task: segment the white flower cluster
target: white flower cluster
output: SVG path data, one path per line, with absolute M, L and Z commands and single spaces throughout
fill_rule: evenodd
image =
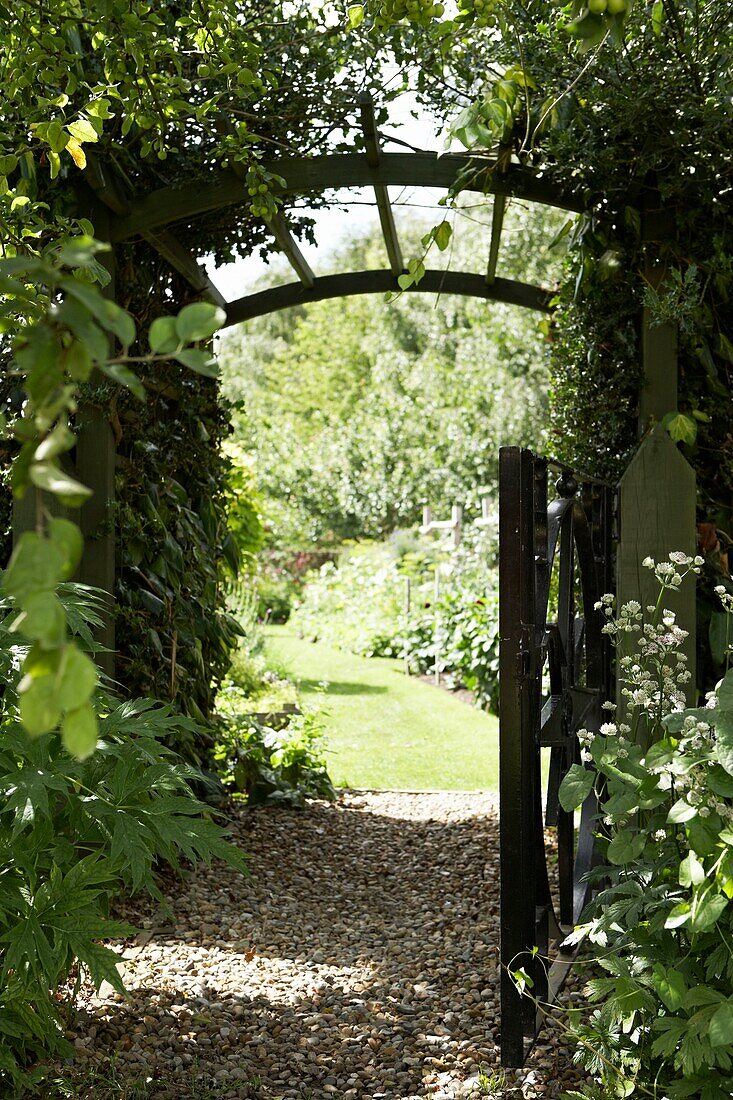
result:
M 633 642 L 623 647 L 631 652 L 617 655 L 625 722 L 619 720 L 614 702 L 601 704 L 607 713 L 596 734 L 584 729 L 578 733 L 582 760 L 587 763 L 595 756 L 601 772 L 610 761 L 623 770 L 623 760 L 640 765 L 657 780 L 659 790 L 667 793 L 672 801 L 683 798 L 703 820 L 715 816 L 727 824 L 733 822 L 733 800 L 720 796 L 710 789 L 710 768 L 716 759 L 715 717 L 703 721 L 699 710 L 687 715 L 676 728 L 672 751 L 645 755 L 639 743 L 641 729 L 653 734 L 654 743 L 665 736 L 664 719 L 687 708 L 684 687 L 692 680 L 687 657 L 681 650 L 689 634 L 678 625 L 674 611 L 663 606 L 662 592 L 675 592 L 687 575 L 699 573 L 704 559 L 675 551 L 666 562 L 657 563 L 650 557 L 642 563 L 653 571 L 660 586 L 660 600 L 643 611 L 638 601 L 630 601 L 616 611 L 614 597 L 606 594 L 594 605 L 604 618 L 602 630 L 623 645 L 624 635 L 635 634 Z M 733 613 L 733 596 L 722 584 L 715 589 L 726 611 Z M 653 840 L 674 842 L 675 832 L 668 828 L 656 828 Z M 604 817 L 607 824 L 622 827 L 625 816 L 616 814 Z M 706 696 L 706 710 L 714 710 L 718 702 L 715 691 Z M 603 754 L 589 751 L 596 737 L 604 738 Z M 677 843 L 690 846 L 685 828 L 677 829 Z
M 653 571 L 657 579 L 664 589 L 678 589 L 687 575 L 692 572 L 698 574 L 705 559 L 698 555 L 693 557 L 679 551 L 674 551 L 669 554 L 669 560 L 657 564 L 652 557 L 646 557 L 642 562 L 642 566 Z
M 733 595 L 728 591 L 724 585 L 718 585 L 713 589 L 718 596 L 725 611 L 729 613 L 733 612 Z
M 692 675 L 687 667 L 687 656 L 679 650 L 689 634 L 678 626 L 673 612 L 665 609 L 661 613 L 661 623 L 647 622 L 640 627 L 641 635 L 637 642 L 637 654 L 633 656 L 626 655 L 620 659 L 619 664 L 625 684 L 621 692 L 633 707 L 657 712 L 684 709 L 685 697 L 682 686 L 690 681 Z

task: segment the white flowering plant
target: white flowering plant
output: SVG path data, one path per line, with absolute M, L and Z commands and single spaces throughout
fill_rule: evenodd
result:
M 613 596 L 605 596 L 598 605 L 607 619 L 603 630 L 616 641 L 633 642 L 633 652 L 617 659 L 623 706 L 607 703 L 608 720 L 596 733 L 581 731 L 582 763 L 573 765 L 562 784 L 559 798 L 566 811 L 578 808 L 595 785 L 603 806 L 597 840 L 601 864 L 591 875 L 599 889 L 568 941 L 589 945 L 596 974 L 585 987 L 593 1008 L 590 1014 L 571 1013 L 571 1025 L 578 1043 L 577 1059 L 597 1080 L 607 1096 L 651 1096 L 661 1100 L 723 1100 L 733 1095 L 733 670 L 728 671 L 700 708 L 687 709 L 684 690 L 690 678 L 683 648 L 686 636 L 667 607 L 668 596 L 699 571 L 703 560 L 674 552 L 666 562 L 643 561 L 659 580 L 659 599 L 645 611 L 634 601 L 615 611 Z

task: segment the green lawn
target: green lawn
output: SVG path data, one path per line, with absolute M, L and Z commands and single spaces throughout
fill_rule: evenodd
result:
M 304 704 L 321 707 L 327 712 L 326 721 L 329 771 L 336 785 L 360 788 L 409 789 L 498 790 L 498 719 L 475 709 L 441 689 L 404 675 L 402 663 L 396 660 L 358 657 L 331 647 L 302 640 L 288 627 L 271 626 L 266 629 L 267 654 L 295 681 Z

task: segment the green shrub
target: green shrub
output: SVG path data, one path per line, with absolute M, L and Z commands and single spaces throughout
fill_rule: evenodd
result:
M 298 592 L 298 587 L 292 578 L 287 575 L 273 576 L 262 572 L 258 575 L 257 584 L 258 603 L 257 607 L 259 620 L 282 624 L 289 620 Z
M 122 991 L 115 951 L 99 942 L 129 934 L 133 930 L 108 916 L 114 899 L 142 891 L 160 897 L 153 869 L 159 860 L 178 868 L 182 861 L 219 858 L 244 871 L 244 859 L 191 793 L 189 782 L 195 773 L 162 743 L 181 732 L 196 733 L 192 722 L 147 699 L 121 703 L 99 693 L 100 740 L 94 754 L 81 761 L 70 756 L 56 732 L 29 739 L 18 718 L 18 651 L 8 627 L 15 615 L 4 603 L 6 614 L 0 625 L 0 657 L 5 686 L 0 705 L 0 1093 L 14 1097 L 43 1078 L 42 1060 L 71 1053 L 64 1036 L 64 1014 L 69 1011 L 83 973 L 97 986 L 105 979 Z M 90 640 L 88 594 L 72 585 L 61 589 L 70 625 L 83 643 Z
M 277 802 L 300 807 L 310 798 L 334 799 L 335 792 L 327 771 L 323 750 L 321 721 L 316 713 L 295 714 L 286 726 L 279 730 L 262 725 L 246 715 L 231 715 L 223 719 L 221 733 L 216 755 L 226 781 L 247 798 L 249 805 Z
M 598 843 L 603 864 L 593 875 L 601 887 L 570 940 L 588 942 L 606 975 L 589 981 L 587 991 L 596 1007 L 586 1022 L 572 1016 L 579 1044 L 577 1058 L 602 1083 L 606 1095 L 722 1100 L 733 1094 L 733 671 L 728 671 L 702 708 L 686 709 L 683 690 L 691 677 L 681 647 L 686 635 L 664 607 L 665 593 L 678 589 L 686 575 L 697 573 L 704 560 L 675 553 L 664 564 L 646 560 L 660 581 L 660 597 L 646 617 L 637 603 L 628 603 L 614 618 L 612 596 L 602 599 L 608 635 L 637 642 L 635 651 L 619 658 L 626 712 L 616 718 L 609 703 L 609 719 L 595 734 L 581 730 L 583 764 L 574 764 L 561 786 L 560 797 L 565 810 L 577 808 L 595 785 L 602 797 L 602 828 Z M 721 587 L 723 610 L 730 616 L 733 600 Z
M 417 543 L 400 532 L 399 542 L 388 544 L 363 543 L 347 548 L 336 563 L 327 563 L 305 589 L 302 603 L 292 619 L 302 635 L 366 656 L 381 656 L 405 659 L 413 673 L 424 674 L 434 671 L 436 659 L 447 686 L 469 688 L 479 705 L 496 712 L 498 705 L 498 581 L 493 534 L 468 530 L 462 546 L 449 553 L 432 540 Z M 435 568 L 440 567 L 439 596 L 435 600 Z M 410 580 L 410 610 L 407 609 L 407 584 Z M 395 554 L 395 545 L 403 552 L 399 558 Z

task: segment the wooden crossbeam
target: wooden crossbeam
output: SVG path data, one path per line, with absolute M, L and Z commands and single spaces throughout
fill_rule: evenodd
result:
M 383 236 L 392 274 L 396 277 L 406 271 L 404 261 L 397 233 L 391 204 L 387 187 L 381 184 L 374 184 L 374 192 Z M 370 168 L 375 169 L 379 167 L 381 154 L 379 136 L 377 131 L 373 100 L 368 93 L 362 93 L 359 100 L 361 128 L 364 136 L 366 157 Z
M 145 230 L 141 235 L 172 267 L 182 275 L 196 291 L 203 294 L 211 301 L 222 308 L 226 308 L 227 302 L 221 293 L 195 258 L 177 239 L 171 232 L 164 228 Z M 126 218 L 130 212 L 130 202 L 122 188 L 117 175 L 95 157 L 88 154 L 85 180 L 98 200 L 119 218 Z M 114 219 L 109 226 L 115 226 Z
M 490 286 L 495 282 L 500 243 L 507 202 L 507 197 L 503 195 L 496 195 L 493 206 L 490 244 L 486 278 L 486 282 Z
M 331 275 L 318 278 L 310 291 L 300 283 L 287 284 L 242 297 L 228 304 L 226 327 L 263 315 L 294 306 L 327 299 L 355 295 L 383 293 L 395 290 L 392 270 L 372 270 Z M 551 292 L 538 286 L 497 277 L 492 285 L 488 287 L 484 275 L 450 271 L 428 270 L 417 286 L 409 289 L 406 293 L 423 292 L 442 293 L 481 298 L 490 301 L 497 301 L 550 313 Z
M 469 173 L 465 189 L 472 192 L 507 195 L 568 210 L 583 211 L 587 206 L 582 196 L 561 190 L 544 178 L 521 166 L 513 166 L 506 172 L 496 172 L 496 161 L 459 154 L 438 155 L 434 152 L 381 152 L 378 167 L 371 167 L 362 152 L 325 154 L 312 157 L 283 157 L 263 164 L 264 169 L 282 177 L 287 182 L 282 194 L 303 194 L 313 191 L 374 185 L 449 188 L 461 172 Z M 241 178 L 231 169 L 212 169 L 207 177 L 201 177 L 140 196 L 131 201 L 130 212 L 112 227 L 113 241 L 124 240 L 150 229 L 192 219 L 204 213 L 231 205 L 242 205 L 248 200 Z
M 266 221 L 276 239 L 278 244 L 294 270 L 303 286 L 309 289 L 313 288 L 315 281 L 315 275 L 303 255 L 289 227 L 286 218 L 280 212 Z
M 171 232 L 164 228 L 146 232 L 143 236 L 164 259 L 189 282 L 193 289 L 205 295 L 210 301 L 224 309 L 227 307 L 227 301 L 209 277 L 205 270 Z

